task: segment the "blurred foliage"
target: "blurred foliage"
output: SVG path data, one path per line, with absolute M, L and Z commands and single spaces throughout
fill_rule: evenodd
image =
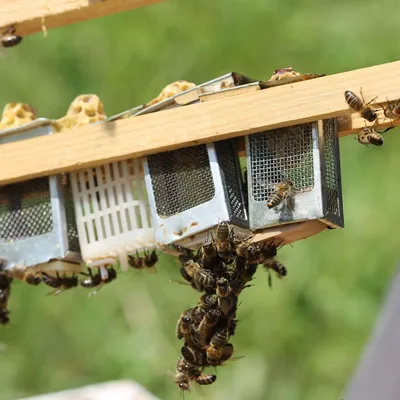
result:
M 179 78 L 200 83 L 231 71 L 266 80 L 275 68 L 291 66 L 300 71 L 331 74 L 398 60 L 397 19 L 389 17 L 388 10 L 397 9 L 398 3 L 394 0 L 375 2 L 356 1 L 266 0 L 205 0 L 201 1 L 168 0 L 164 3 L 50 31 L 46 39 L 40 34 L 25 38 L 19 47 L 5 51 L 0 62 L 0 105 L 12 101 L 28 102 L 35 106 L 41 116 L 53 118 L 63 116 L 74 97 L 83 93 L 96 93 L 103 101 L 108 115 L 139 105 L 156 96 L 165 85 Z M 255 286 L 244 292 L 239 312 L 240 323 L 233 341 L 237 355 L 246 356 L 219 369 L 217 383 L 200 391 L 194 390 L 190 398 L 233 399 L 339 400 L 356 366 L 374 322 L 398 258 L 397 241 L 400 219 L 396 187 L 400 136 L 388 133 L 383 148 L 363 148 L 350 137 L 340 139 L 346 229 L 326 232 L 281 250 L 280 260 L 288 266 L 289 274 L 285 281 L 275 282 L 274 290 L 269 290 L 265 271 L 258 271 Z M 169 283 L 169 279 L 180 280 L 177 264 L 171 257 L 163 256 L 156 275 L 129 271 L 92 298 L 85 289 L 72 290 L 56 297 L 47 297 L 48 288 L 15 284 L 10 304 L 12 325 L 0 330 L 0 397 L 5 400 L 109 380 L 128 378 L 135 379 L 162 399 L 177 399 L 180 393 L 166 374 L 173 371 L 181 344 L 175 337 L 175 323 L 181 312 L 195 303 L 197 296 L 190 288 Z

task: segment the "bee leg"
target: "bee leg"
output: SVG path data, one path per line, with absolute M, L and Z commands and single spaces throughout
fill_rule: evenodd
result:
M 272 278 L 271 273 L 269 267 L 268 270 L 268 284 L 271 289 L 272 289 Z

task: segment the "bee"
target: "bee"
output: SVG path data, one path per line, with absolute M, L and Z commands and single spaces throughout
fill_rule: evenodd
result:
M 88 268 L 88 274 L 86 273 L 80 273 L 83 275 L 88 277 L 88 278 L 80 282 L 80 284 L 82 287 L 89 288 L 93 288 L 98 286 L 102 284 L 102 280 L 100 272 L 100 270 L 97 274 L 93 275 L 92 272 L 91 268 Z
M 181 348 L 181 353 L 185 360 L 190 364 L 194 366 L 201 367 L 206 366 L 206 358 L 204 352 L 194 350 L 193 348 L 186 346 L 185 346 Z
M 293 183 L 289 180 L 285 180 L 280 182 L 269 196 L 267 200 L 267 205 L 269 209 L 276 207 L 283 201 L 285 201 L 286 205 L 290 210 L 294 210 L 294 198 L 295 194 L 294 187 Z
M 387 118 L 394 119 L 399 119 L 400 117 L 400 99 L 393 105 L 388 104 L 388 107 L 384 108 L 384 114 Z
M 210 343 L 210 345 L 214 345 L 213 346 L 218 348 L 222 348 L 227 344 L 229 340 L 229 336 L 228 329 L 224 328 L 217 331 L 212 337 Z
M 149 253 L 146 251 L 144 251 L 144 255 L 143 262 L 146 268 L 152 269 L 154 273 L 156 270 L 154 267 L 155 265 L 158 261 L 158 256 L 155 249 L 154 249 Z
M 209 385 L 215 382 L 216 380 L 216 376 L 217 375 L 200 373 L 201 374 L 196 375 L 194 380 L 195 380 L 196 383 L 200 385 Z
M 117 278 L 117 272 L 112 266 L 108 266 L 110 267 L 107 267 L 107 278 L 102 280 L 105 283 L 109 283 Z
M 7 308 L 11 288 L 12 278 L 5 275 L 0 275 L 0 324 L 5 325 L 9 323 L 9 312 Z
M 242 290 L 246 288 L 252 286 L 246 284 L 251 281 L 253 278 L 255 273 L 256 273 L 258 266 L 257 264 L 250 264 L 246 263 L 246 265 L 244 269 L 241 274 L 234 279 L 231 283 L 231 291 L 234 296 L 239 296 Z
M 227 329 L 222 331 L 216 332 L 211 341 L 209 346 L 207 348 L 206 353 L 208 365 L 209 364 L 213 366 L 216 366 L 221 364 L 223 360 L 222 360 L 224 352 L 224 347 L 227 343 L 229 339 L 229 335 Z
M 273 270 L 279 278 L 284 278 L 287 274 L 287 270 L 285 266 L 275 259 L 273 258 L 269 258 L 271 259 L 266 259 L 263 264 L 264 268 L 268 271 L 268 284 L 271 289 L 272 287 L 272 280 L 270 272 L 270 270 Z
M 234 233 L 232 227 L 226 222 L 222 222 L 216 226 L 216 246 L 218 255 L 226 262 L 231 261 L 233 253 L 233 243 Z
M 231 291 L 229 283 L 227 279 L 223 277 L 222 277 L 216 283 L 217 287 L 216 292 L 217 290 L 218 300 L 218 305 L 221 311 L 224 315 L 227 315 L 231 310 L 234 304 L 234 297 L 230 295 Z
M 358 134 L 358 138 L 356 138 L 360 144 L 366 145 L 368 147 L 369 144 L 377 146 L 382 146 L 384 142 L 384 140 L 380 133 L 379 133 L 374 129 L 370 127 L 366 127 L 359 133 Z
M 131 254 L 128 254 L 128 264 L 133 268 L 137 270 L 141 270 L 145 268 L 146 268 L 144 260 L 144 257 L 140 257 L 138 251 L 136 251 L 136 257 Z
M 176 335 L 179 340 L 184 339 L 185 345 L 189 346 L 193 346 L 193 341 L 192 334 L 194 330 L 194 323 L 193 319 L 191 315 L 192 311 L 192 309 L 190 309 L 183 312 L 178 320 L 176 328 Z
M 236 253 L 238 257 L 244 258 L 247 262 L 252 263 L 256 263 L 258 264 L 260 259 L 261 253 L 259 246 L 255 244 L 248 241 L 243 241 L 237 245 L 236 248 Z
M 51 276 L 46 273 L 42 272 L 42 279 L 45 284 L 51 287 L 56 289 L 56 290 L 50 293 L 49 294 L 49 295 L 53 294 L 56 295 L 61 293 L 66 290 L 77 286 L 78 284 L 78 278 L 77 278 L 74 273 L 71 277 L 68 277 L 64 275 L 64 277 L 60 277 L 59 273 L 57 271 L 56 273 L 56 277 Z
M 199 304 L 201 309 L 205 311 L 207 311 L 211 309 L 216 308 L 218 304 L 218 297 L 215 295 L 209 294 L 205 293 L 207 294 L 203 294 L 200 298 Z
M 372 100 L 367 103 L 366 104 L 363 95 L 361 87 L 360 91 L 361 99 L 354 93 L 350 91 L 346 90 L 344 94 L 345 95 L 345 99 L 347 103 L 352 109 L 356 111 L 365 119 L 370 122 L 377 120 L 377 115 L 376 111 L 370 104 L 375 101 L 377 97 L 373 98 Z
M 1 37 L 1 44 L 4 48 L 13 47 L 17 45 L 22 41 L 22 37 L 17 35 L 16 35 L 14 26 L 9 26 L 3 33 Z
M 216 324 L 217 324 L 220 313 L 217 309 L 212 309 L 205 313 L 198 327 L 194 333 L 194 337 L 197 347 L 201 348 L 205 348 L 212 334 L 212 331 Z
M 179 372 L 175 375 L 174 380 L 175 382 L 182 391 L 189 391 L 190 389 L 190 380 L 192 380 L 198 384 L 201 385 L 209 385 L 215 382 L 216 378 L 216 375 L 210 374 L 206 374 L 198 372 L 192 376 L 190 376 L 184 373 L 180 372 Z
M 191 279 L 193 283 L 193 287 L 200 292 L 205 291 L 214 291 L 215 287 L 215 279 L 212 273 L 208 270 L 203 269 L 200 264 L 190 260 L 185 263 L 184 268 L 185 272 Z M 181 272 L 182 276 L 185 274 Z
M 231 318 L 228 323 L 228 332 L 230 336 L 233 336 L 235 333 L 238 321 L 237 319 L 233 318 Z
M 203 268 L 213 271 L 216 263 L 217 263 L 218 259 L 217 260 L 218 255 L 217 250 L 215 243 L 212 240 L 208 239 L 202 244 L 200 253 L 201 255 L 201 262 L 203 266 Z
M 11 270 L 7 271 L 8 275 L 16 279 L 22 280 L 23 281 L 28 284 L 37 286 L 36 285 L 40 284 L 42 280 L 38 273 L 34 268 L 30 267 L 25 267 L 27 268 L 14 268 Z
M 273 258 L 277 256 L 277 251 L 279 247 L 283 242 L 283 240 L 275 244 L 274 241 L 267 243 L 266 241 L 261 249 L 262 258 L 264 259 Z

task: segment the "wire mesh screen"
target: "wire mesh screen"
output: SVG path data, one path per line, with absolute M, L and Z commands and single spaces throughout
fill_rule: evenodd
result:
M 243 199 L 242 185 L 238 162 L 236 158 L 236 154 L 234 152 L 234 146 L 231 140 L 225 140 L 223 141 L 219 141 L 214 144 L 217 154 L 218 162 L 223 174 L 232 214 L 234 216 L 241 219 L 246 219 L 247 217 L 245 210 L 244 197 Z
M 45 234 L 51 232 L 53 228 L 52 213 L 49 188 L 49 182 L 48 178 L 38 178 L 27 182 L 19 183 L 0 187 L 0 242 L 6 243 L 12 241 L 24 239 Z
M 254 134 L 249 136 L 249 152 L 251 167 L 251 173 L 252 195 L 255 202 L 265 202 L 278 183 L 284 180 L 289 180 L 293 182 L 296 193 L 302 193 L 310 191 L 314 188 L 313 132 L 311 123 Z
M 75 252 L 80 252 L 80 247 L 78 233 L 76 223 L 76 217 L 73 198 L 72 189 L 69 180 L 65 179 L 64 185 L 64 190 L 65 208 L 67 227 L 67 234 L 69 245 L 69 250 Z
M 337 163 L 339 162 L 338 155 L 337 140 L 336 136 L 334 119 L 325 119 L 323 122 L 324 144 L 323 149 L 323 153 L 325 165 L 325 183 L 326 189 L 327 211 L 335 215 L 340 216 L 339 195 L 339 181 L 337 171 Z
M 215 189 L 206 145 L 198 145 L 200 146 L 191 147 L 148 156 L 148 164 L 157 212 L 160 217 L 169 217 L 210 201 L 215 196 Z

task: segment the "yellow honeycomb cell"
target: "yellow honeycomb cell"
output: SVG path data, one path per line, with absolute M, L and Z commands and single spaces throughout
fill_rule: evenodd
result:
M 12 103 L 7 103 L 3 110 L 3 111 L 0 123 L 0 129 L 5 129 L 22 125 L 32 121 L 36 119 L 37 117 L 36 113 L 32 106 L 28 104 L 15 102 L 10 102 Z
M 152 105 L 160 102 L 186 90 L 194 88 L 196 85 L 194 83 L 182 80 L 180 80 L 172 83 L 166 86 L 160 93 L 157 97 L 146 104 L 145 103 L 145 107 L 148 107 Z

